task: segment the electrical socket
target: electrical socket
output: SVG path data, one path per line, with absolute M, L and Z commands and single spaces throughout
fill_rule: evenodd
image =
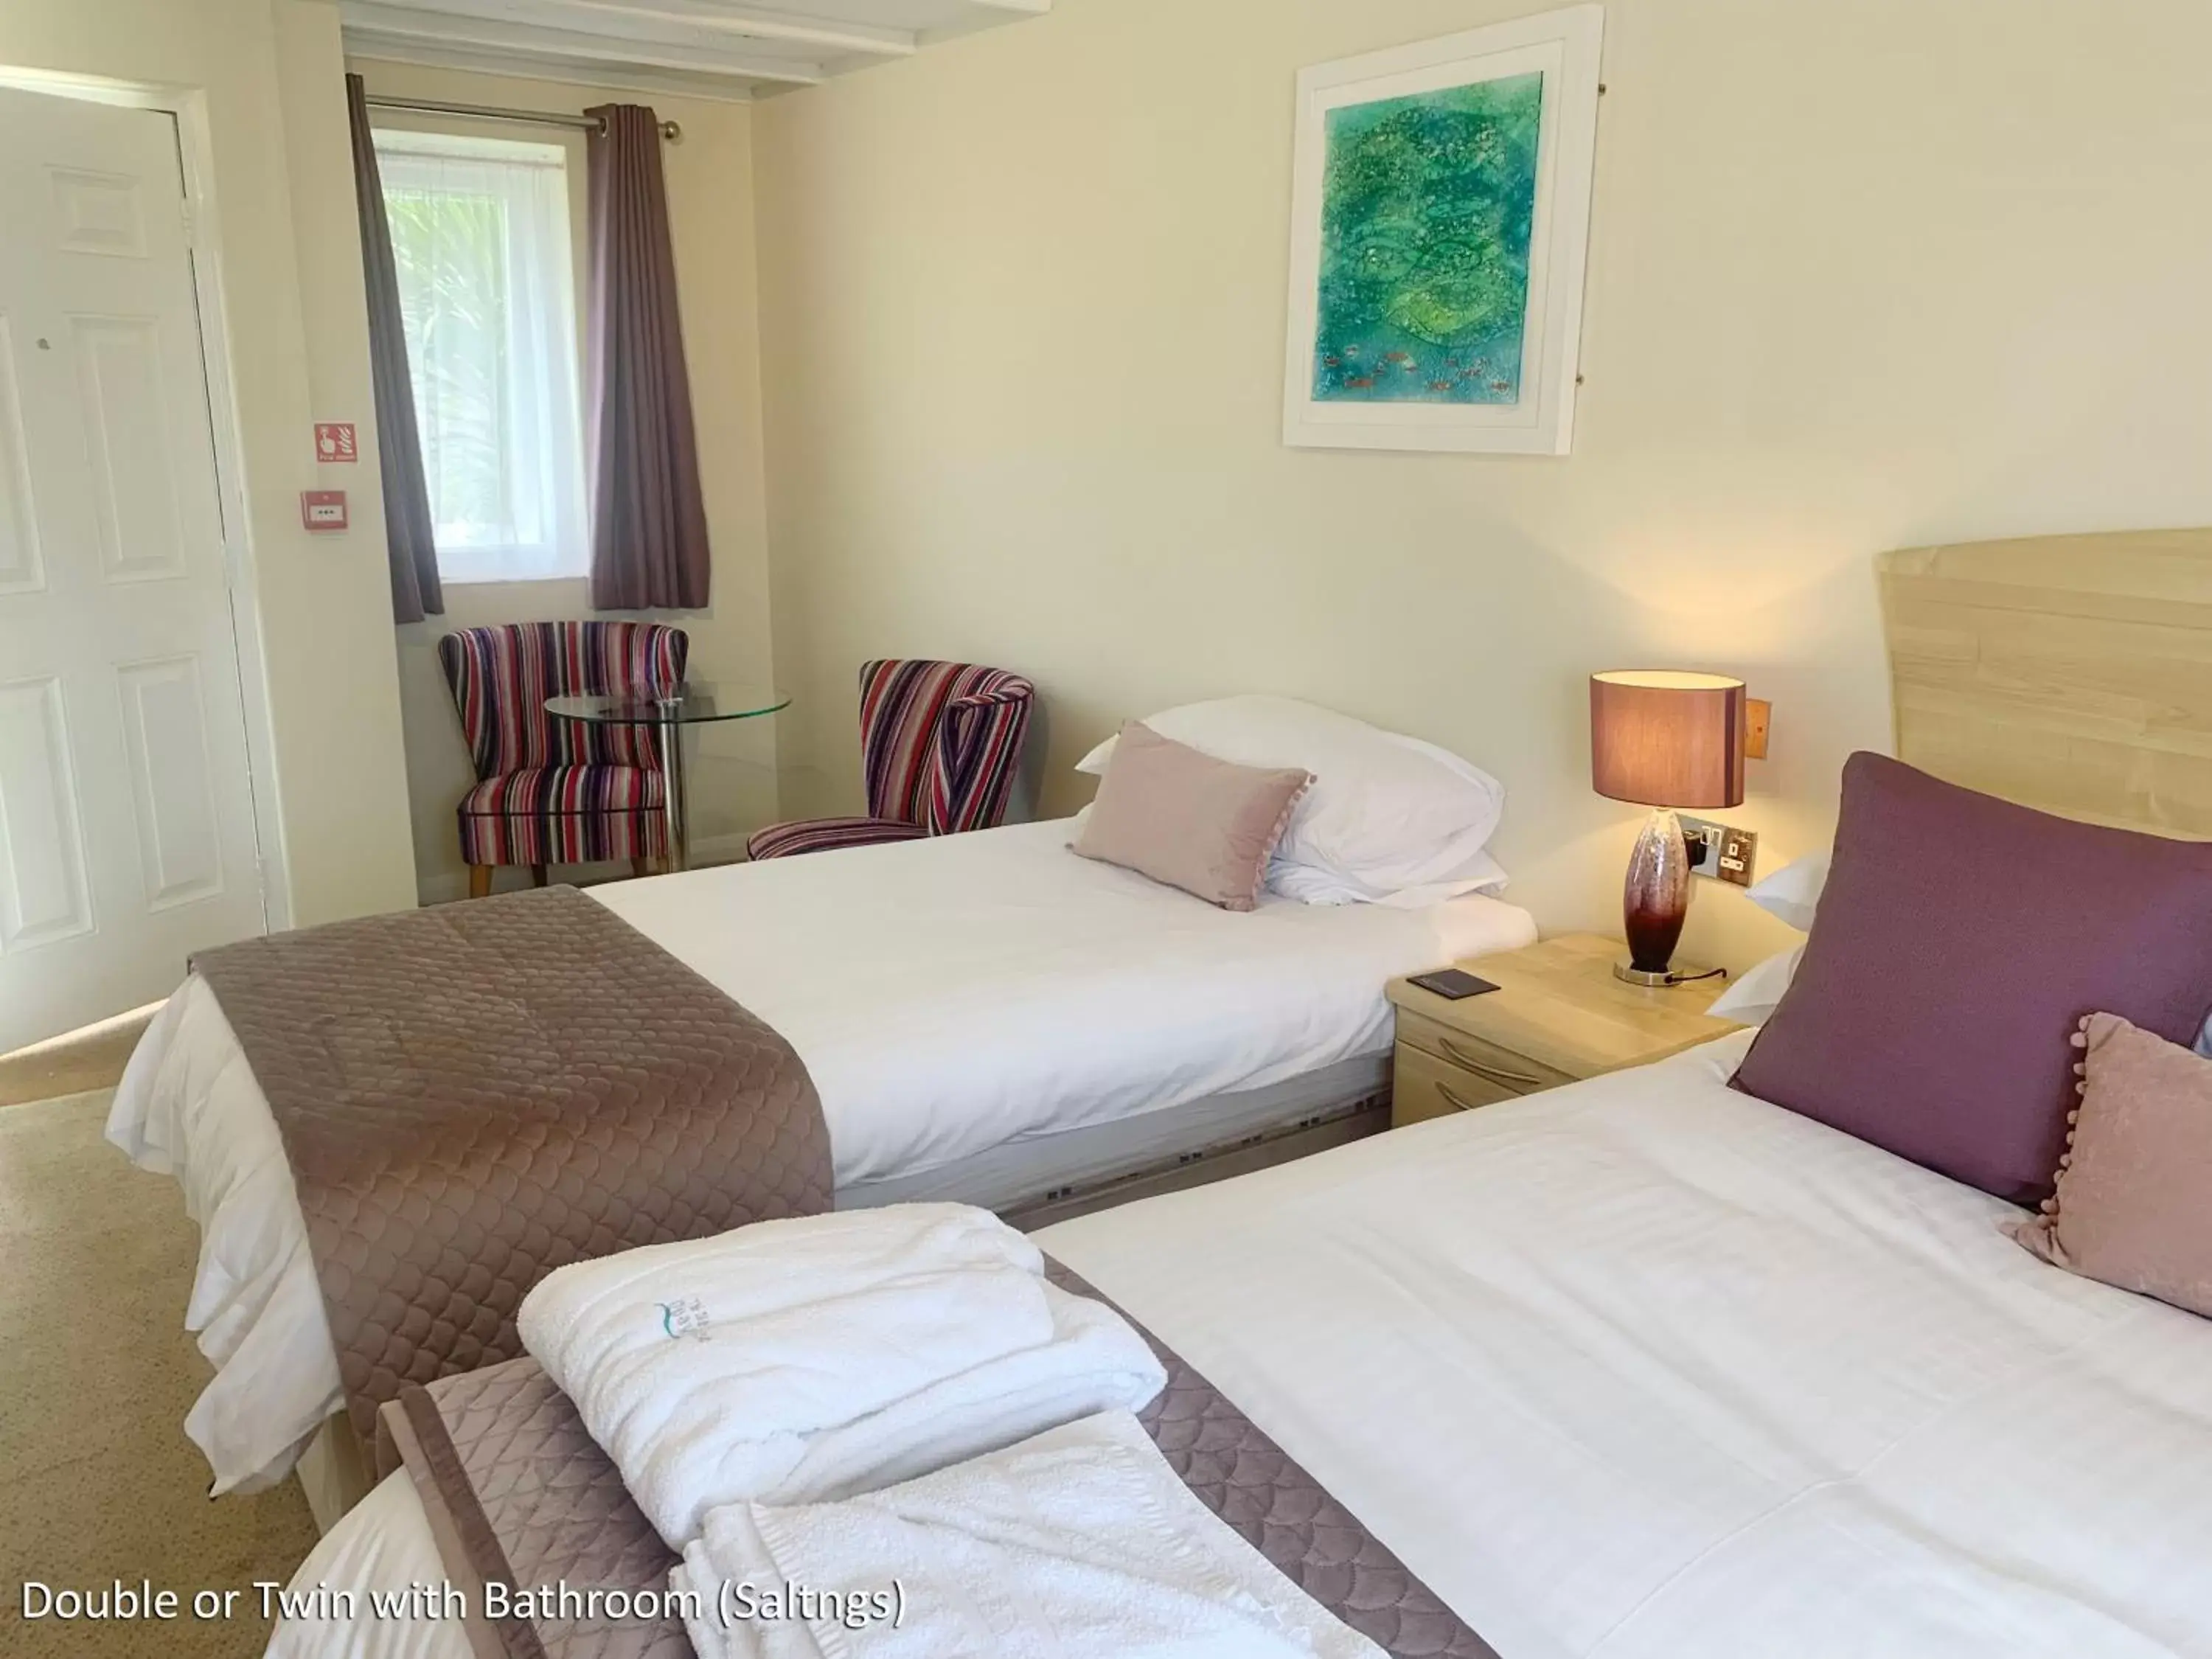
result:
M 1723 835 L 1718 858 L 1719 880 L 1747 889 L 1754 884 L 1758 836 L 1756 833 L 1729 828 Z
M 1712 821 L 1685 817 L 1680 821 L 1686 836 L 1698 837 L 1702 842 L 1702 855 L 1692 863 L 1692 872 L 1747 888 L 1754 883 L 1758 835 Z

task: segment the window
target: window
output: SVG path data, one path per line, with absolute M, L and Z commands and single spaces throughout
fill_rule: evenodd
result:
M 441 574 L 456 584 L 581 576 L 587 568 L 573 270 L 564 151 L 559 146 L 385 131 L 375 133 Z

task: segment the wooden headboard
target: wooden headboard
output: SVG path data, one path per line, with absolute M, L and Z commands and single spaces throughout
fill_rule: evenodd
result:
M 2185 837 L 2212 839 L 2212 529 L 2033 538 L 1920 549 L 1883 556 L 1878 568 L 1891 654 L 1898 757 L 1957 783 L 2071 817 Z

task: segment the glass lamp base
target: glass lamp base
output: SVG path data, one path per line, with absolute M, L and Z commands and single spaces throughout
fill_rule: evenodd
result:
M 1629 948 L 1629 963 L 1615 966 L 1616 975 L 1631 983 L 1658 986 L 1670 982 L 1669 965 L 1685 922 L 1689 896 L 1689 858 L 1679 818 L 1671 809 L 1654 811 L 1638 838 L 1628 868 L 1624 891 L 1624 924 Z

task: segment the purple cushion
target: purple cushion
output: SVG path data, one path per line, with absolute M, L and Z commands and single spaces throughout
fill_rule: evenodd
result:
M 2050 1194 L 2075 1097 L 2071 1036 L 2085 1015 L 2106 1011 L 2184 1047 L 2193 1042 L 2212 1002 L 2212 846 L 2078 823 L 1960 788 L 1885 757 L 1861 752 L 1848 761 L 1832 868 L 1797 975 L 1735 1075 L 1734 1085 L 1997 1195 L 2031 1205 Z

